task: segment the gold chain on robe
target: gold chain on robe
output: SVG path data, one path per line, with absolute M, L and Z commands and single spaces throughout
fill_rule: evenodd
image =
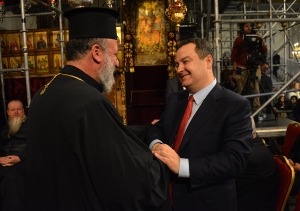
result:
M 69 77 L 74 78 L 83 82 L 84 82 L 84 80 L 80 78 L 69 74 L 59 73 L 53 77 L 50 81 L 50 82 L 47 83 L 44 88 L 41 92 L 40 95 L 44 94 L 44 93 L 50 84 L 51 82 L 52 84 L 52 82 L 56 77 L 60 75 Z

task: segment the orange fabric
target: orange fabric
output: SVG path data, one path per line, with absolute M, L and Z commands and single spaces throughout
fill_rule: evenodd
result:
M 300 133 L 300 128 L 298 124 L 289 124 L 287 128 L 285 139 L 282 148 L 281 146 L 282 151 L 282 155 L 287 156 L 288 156 L 289 153 L 296 140 L 297 137 Z

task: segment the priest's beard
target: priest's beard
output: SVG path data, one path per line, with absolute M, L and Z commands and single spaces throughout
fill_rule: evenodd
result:
M 115 72 L 115 67 L 114 65 L 107 54 L 105 56 L 105 61 L 103 65 L 99 70 L 98 72 L 100 80 L 100 84 L 102 84 L 103 88 L 103 93 L 105 94 L 109 94 L 113 85 L 114 85 L 115 81 L 113 73 Z
M 9 134 L 11 135 L 15 135 L 18 130 L 20 129 L 21 125 L 25 119 L 27 117 L 17 117 L 13 118 L 9 118 L 8 122 L 9 128 Z

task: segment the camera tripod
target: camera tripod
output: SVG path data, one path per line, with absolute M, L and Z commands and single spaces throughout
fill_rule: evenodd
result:
M 243 94 L 248 95 L 255 94 L 257 94 L 253 92 L 254 87 L 255 85 L 255 81 L 258 84 L 259 88 L 260 91 L 261 89 L 261 93 L 266 93 L 254 71 L 252 73 L 253 75 L 252 76 L 250 71 L 250 73 L 247 79 L 246 83 L 244 87 Z M 267 108 L 268 108 L 272 111 L 274 115 L 276 120 L 278 119 L 278 113 L 274 111 L 273 107 L 270 102 L 267 106 Z M 250 98 L 249 100 L 251 103 L 252 106 L 253 104 L 253 98 Z M 270 98 L 267 96 L 262 96 L 265 97 L 267 101 Z M 253 86 L 251 88 L 251 84 L 252 82 Z M 254 72 L 254 74 L 253 73 Z

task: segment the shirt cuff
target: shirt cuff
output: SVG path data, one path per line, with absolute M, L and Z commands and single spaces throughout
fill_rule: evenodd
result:
M 190 177 L 189 166 L 189 160 L 185 158 L 180 158 L 180 164 L 178 177 L 183 178 L 188 178 Z
M 163 142 L 158 139 L 156 139 L 152 141 L 149 146 L 150 150 L 151 150 L 153 146 L 157 143 L 163 144 Z

